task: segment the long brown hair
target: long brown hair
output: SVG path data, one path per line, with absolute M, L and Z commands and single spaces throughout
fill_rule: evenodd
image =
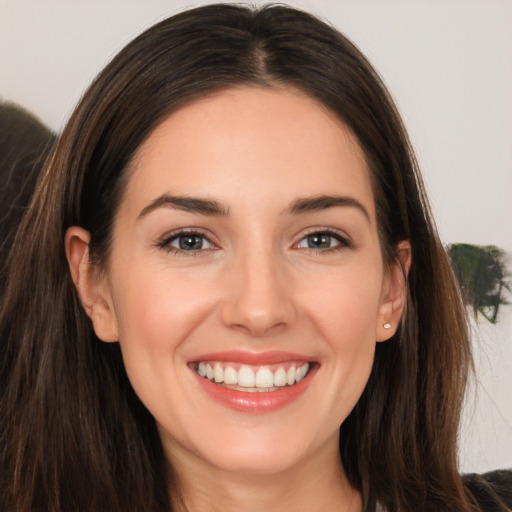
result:
M 108 256 L 112 223 L 123 192 L 126 170 L 134 153 L 159 122 L 181 105 L 220 89 L 245 84 L 267 87 L 286 85 L 300 89 L 336 113 L 358 138 L 371 171 L 383 256 L 388 263 L 394 259 L 397 242 L 408 239 L 412 247 L 412 265 L 408 280 L 408 304 L 398 332 L 391 341 L 378 344 L 372 373 L 362 397 L 340 429 L 340 457 L 349 480 L 362 492 L 365 510 L 373 510 L 378 502 L 390 511 L 473 510 L 457 470 L 457 435 L 462 398 L 471 361 L 465 312 L 445 252 L 436 233 L 414 155 L 395 106 L 377 74 L 356 47 L 335 29 L 306 13 L 280 5 L 254 9 L 232 5 L 212 5 L 181 13 L 150 28 L 121 51 L 95 80 L 79 104 L 57 142 L 20 229 L 11 254 L 10 277 L 0 316 L 1 361 L 0 508 L 8 510 L 141 511 L 170 510 L 168 492 L 171 470 L 163 454 L 153 418 L 137 398 L 127 379 L 118 346 L 98 341 L 74 291 L 64 252 L 64 233 L 69 226 L 80 225 L 91 233 L 91 257 L 100 266 Z

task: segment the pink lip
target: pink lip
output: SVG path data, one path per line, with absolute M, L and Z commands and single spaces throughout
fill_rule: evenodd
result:
M 293 361 L 306 362 L 311 361 L 311 357 L 305 356 L 306 355 L 280 351 L 272 351 L 260 353 L 256 353 L 244 351 L 226 351 L 222 352 L 218 352 L 203 354 L 190 361 L 191 362 L 210 361 L 231 362 L 245 364 L 255 366 L 259 366 L 275 364 Z
M 300 397 L 308 388 L 318 369 L 318 365 L 313 363 L 306 377 L 298 383 L 292 386 L 287 386 L 274 391 L 264 392 L 247 392 L 235 390 L 213 383 L 202 377 L 192 370 L 203 391 L 215 401 L 235 411 L 249 413 L 265 413 L 275 411 L 290 404 Z M 248 353 L 250 352 L 229 351 L 204 354 L 193 361 L 218 361 L 235 362 L 257 366 L 267 365 L 290 361 L 311 362 L 311 359 L 303 355 L 284 352 Z

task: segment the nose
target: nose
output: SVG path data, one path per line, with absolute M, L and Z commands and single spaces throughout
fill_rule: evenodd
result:
M 287 328 L 296 319 L 296 309 L 294 305 L 291 279 L 287 277 L 288 273 L 284 267 L 285 263 L 270 250 L 264 251 L 260 250 L 240 256 L 228 271 L 225 281 L 225 298 L 222 305 L 222 322 L 227 326 L 245 333 L 253 337 L 263 337 L 272 335 Z

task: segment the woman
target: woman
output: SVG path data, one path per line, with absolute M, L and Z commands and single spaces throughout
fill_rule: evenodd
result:
M 232 5 L 214 5 L 182 13 L 155 25 L 122 50 L 92 84 L 58 140 L 13 247 L 8 288 L 1 312 L 0 335 L 5 347 L 2 365 L 1 504 L 7 510 L 355 510 L 479 510 L 457 471 L 457 429 L 464 386 L 471 363 L 466 318 L 447 258 L 437 237 L 410 144 L 393 103 L 373 69 L 355 47 L 332 28 L 305 13 L 279 6 L 253 10 Z

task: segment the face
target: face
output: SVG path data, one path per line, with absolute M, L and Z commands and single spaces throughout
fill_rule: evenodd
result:
M 239 88 L 222 92 L 182 108 L 160 124 L 138 150 L 114 225 L 112 246 L 106 276 L 99 280 L 97 305 L 90 312 L 98 336 L 107 342 L 119 339 L 127 372 L 136 393 L 155 418 L 169 457 L 189 457 L 199 463 L 229 471 L 256 473 L 279 472 L 322 454 L 337 452 L 339 427 L 359 399 L 371 371 L 376 341 L 383 341 L 394 333 L 382 325 L 396 322 L 400 311 L 393 277 L 384 268 L 379 243 L 369 172 L 357 140 L 337 118 L 313 100 L 297 91 L 281 89 Z

